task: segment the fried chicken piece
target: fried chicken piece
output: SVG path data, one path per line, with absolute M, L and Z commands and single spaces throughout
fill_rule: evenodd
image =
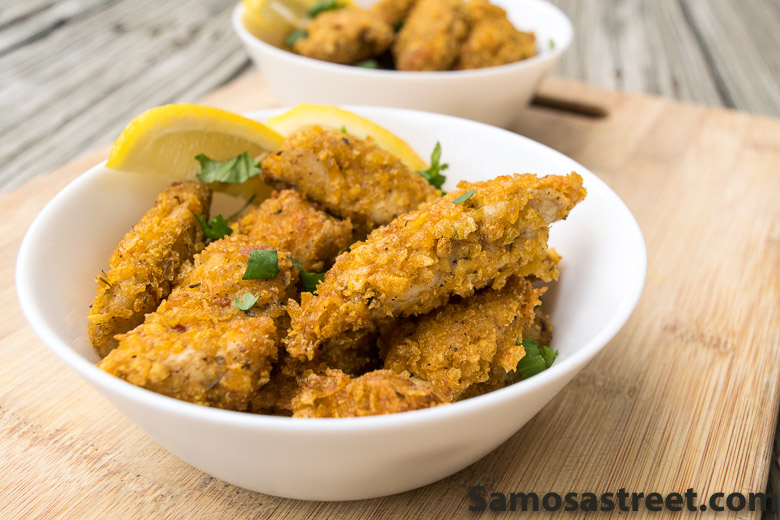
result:
M 396 27 L 405 20 L 411 10 L 414 6 L 417 0 L 380 0 L 371 6 L 371 11 L 375 14 L 379 16 L 392 26 Z
M 423 204 L 439 198 L 440 192 L 425 181 L 422 176 L 411 170 L 392 154 L 376 146 L 372 140 L 359 138 L 336 131 L 324 130 L 318 126 L 294 134 L 286 139 L 280 150 L 263 159 L 262 168 L 266 182 L 280 186 L 293 186 L 308 198 L 323 205 L 325 209 L 338 216 L 350 219 L 358 234 L 364 236 L 368 231 L 388 223 L 400 214 L 417 209 Z
M 384 368 L 397 373 L 408 372 L 432 384 L 436 393 L 447 401 L 455 400 L 472 385 L 488 381 L 492 366 L 498 366 L 509 372 L 515 370 L 518 362 L 525 354 L 523 347 L 519 345 L 523 328 L 530 325 L 535 317 L 534 308 L 540 304 L 539 296 L 545 289 L 534 290 L 529 281 L 513 276 L 501 290 L 485 289 L 459 303 L 451 303 L 416 320 L 414 332 L 410 335 L 399 329 L 380 340 L 383 344 L 382 350 L 386 351 Z
M 250 397 L 268 381 L 272 363 L 277 357 L 278 346 L 287 320 L 281 303 L 295 295 L 298 272 L 286 255 L 280 253 L 278 264 L 280 270 L 274 279 L 242 280 L 250 251 L 265 248 L 241 235 L 235 235 L 214 242 L 195 258 L 194 264 L 156 312 L 148 315 L 142 325 L 119 337 L 119 346 L 97 365 L 107 372 L 133 384 L 167 396 L 199 404 L 241 411 L 249 406 Z M 238 310 L 233 298 L 241 298 L 247 292 L 259 297 L 256 303 L 249 311 Z
M 88 319 L 89 323 L 88 332 L 91 343 L 102 359 L 119 344 L 114 336 L 129 331 L 143 322 L 145 314 L 153 312 L 172 289 L 181 265 L 203 249 L 204 245 L 203 231 L 192 213 L 208 214 L 211 200 L 211 190 L 199 182 L 176 182 L 158 194 L 154 205 L 123 238 L 110 257 L 108 272 L 96 277 L 97 289 Z
M 549 269 L 549 262 L 545 260 L 549 224 L 566 217 L 570 211 L 586 194 L 580 175 L 573 173 L 567 176 L 550 176 L 539 178 L 532 174 L 504 176 L 488 181 L 475 183 L 461 182 L 458 190 L 425 206 L 420 210 L 402 215 L 388 225 L 373 231 L 364 242 L 353 244 L 350 251 L 339 256 L 318 287 L 317 294 L 303 293 L 300 305 L 290 301 L 291 330 L 286 340 L 288 352 L 295 357 L 311 359 L 317 347 L 325 340 L 349 330 L 375 329 L 382 320 L 426 313 L 447 303 L 452 295 L 467 297 L 483 287 L 502 288 L 510 275 L 546 277 L 544 271 Z M 456 204 L 452 201 L 468 191 L 474 190 L 473 195 L 464 202 Z
M 305 378 L 311 374 L 323 374 L 330 368 L 355 377 L 378 368 L 381 362 L 376 349 L 376 334 L 361 331 L 356 333 L 347 333 L 327 341 L 322 353 L 313 361 L 301 361 L 288 355 L 284 349 L 280 350 L 279 361 L 273 368 L 269 383 L 262 387 L 252 399 L 252 410 L 260 414 L 292 416 L 292 399 L 304 384 Z
M 507 17 L 506 11 L 500 7 L 492 4 L 487 0 L 471 0 L 465 4 L 471 23 L 471 31 L 460 49 L 460 55 L 454 68 L 459 69 L 473 69 L 501 65 L 518 61 L 535 56 L 537 52 L 534 32 L 524 32 L 517 29 Z
M 380 54 L 391 47 L 394 37 L 393 27 L 382 18 L 369 11 L 356 7 L 349 7 L 320 13 L 309 25 L 307 37 L 299 39 L 293 46 L 293 51 L 307 57 L 342 64 L 354 64 Z
M 469 29 L 467 12 L 462 0 L 419 0 L 412 9 L 397 37 L 393 49 L 396 68 L 403 71 L 437 71 L 450 69 L 455 63 L 459 56 L 462 43 L 468 37 Z
M 352 226 L 350 221 L 334 218 L 293 190 L 286 190 L 279 192 L 275 192 L 257 207 L 251 207 L 230 224 L 235 233 L 245 234 L 252 240 L 262 243 L 268 247 L 288 251 L 300 262 L 305 270 L 311 272 L 322 272 L 331 265 L 336 256 L 352 243 Z
M 459 396 L 458 400 L 462 400 L 481 395 L 503 388 L 520 380 L 516 370 L 507 371 L 502 366 L 496 365 L 492 365 L 490 372 L 489 377 L 486 381 L 472 385 L 464 392 Z M 537 342 L 538 345 L 545 345 L 549 346 L 552 339 L 552 327 L 549 321 L 549 316 L 541 310 L 541 306 L 534 309 L 535 316 L 533 322 L 522 329 L 522 339 L 531 339 Z
M 292 400 L 293 417 L 352 417 L 388 414 L 427 408 L 443 404 L 442 400 L 435 394 L 431 385 L 424 381 L 384 370 L 373 371 L 356 378 L 352 378 L 340 371 L 330 369 L 321 375 L 312 373 L 305 378 L 304 386 Z

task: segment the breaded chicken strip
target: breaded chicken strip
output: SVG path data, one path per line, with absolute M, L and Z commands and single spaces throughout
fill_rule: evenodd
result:
M 293 399 L 293 417 L 352 417 L 388 414 L 427 408 L 444 403 L 434 392 L 431 385 L 421 380 L 397 374 L 387 370 L 377 370 L 353 379 L 338 370 L 329 370 L 323 375 L 311 374 L 305 379 L 303 387 Z
M 272 363 L 277 357 L 278 346 L 286 323 L 285 313 L 280 304 L 295 295 L 298 272 L 285 253 L 279 255 L 279 271 L 274 279 L 242 280 L 250 252 L 264 247 L 239 234 L 214 242 L 198 255 L 180 283 L 154 313 L 148 315 L 143 324 L 126 334 L 119 336 L 119 346 L 98 364 L 101 369 L 131 383 L 164 395 L 199 404 L 242 411 L 249 406 L 250 397 L 268 381 Z M 233 298 L 241 298 L 247 292 L 259 297 L 256 304 L 247 311 L 238 310 Z
M 292 415 L 292 399 L 304 384 L 306 377 L 311 374 L 323 374 L 330 369 L 338 370 L 350 376 L 356 377 L 378 368 L 381 362 L 376 347 L 376 334 L 361 331 L 356 333 L 347 333 L 327 341 L 324 351 L 313 361 L 301 361 L 288 355 L 284 349 L 280 349 L 279 360 L 273 369 L 269 383 L 262 387 L 252 399 L 252 410 L 257 413 L 288 416 Z
M 471 31 L 468 37 L 463 43 L 458 60 L 455 65 L 455 69 L 473 69 L 501 65 L 518 61 L 535 56 L 537 52 L 534 33 L 523 32 L 517 29 L 507 17 L 506 11 L 500 7 L 492 4 L 487 0 L 470 0 L 466 5 L 471 23 Z
M 348 7 L 342 9 L 327 11 L 318 15 L 309 25 L 307 37 L 299 39 L 293 46 L 293 51 L 307 57 L 342 64 L 353 64 L 378 55 L 390 48 L 394 38 L 393 27 L 382 18 L 366 10 L 356 7 Z
M 493 365 L 487 380 L 483 382 L 475 384 L 471 386 L 459 396 L 458 400 L 462 400 L 494 391 L 503 388 L 520 380 L 516 370 L 507 371 L 501 366 L 497 365 Z M 522 339 L 532 339 L 539 345 L 544 345 L 549 346 L 552 339 L 552 328 L 549 322 L 549 317 L 538 307 L 534 308 L 535 315 L 534 319 L 530 325 L 524 327 L 522 334 Z
M 211 200 L 211 190 L 200 182 L 173 183 L 158 195 L 154 205 L 124 237 L 110 257 L 108 271 L 97 277 L 97 290 L 88 319 L 89 325 L 88 331 L 91 343 L 102 359 L 117 346 L 117 341 L 113 336 L 129 331 L 144 321 L 145 314 L 153 312 L 164 298 L 170 293 L 181 265 L 204 248 L 203 231 L 192 213 L 208 214 Z
M 288 352 L 295 357 L 311 359 L 321 342 L 350 330 L 375 329 L 382 320 L 426 313 L 447 303 L 452 295 L 467 297 L 483 287 L 502 288 L 509 277 L 534 275 L 542 279 L 549 278 L 549 263 L 546 259 L 548 224 L 566 217 L 570 211 L 585 195 L 581 176 L 573 173 L 567 176 L 549 176 L 540 178 L 531 174 L 498 177 L 494 180 L 476 183 L 460 182 L 458 190 L 425 206 L 420 210 L 402 215 L 389 224 L 372 232 L 365 241 L 351 246 L 351 252 L 341 254 L 318 287 L 317 294 L 303 293 L 300 305 L 290 301 L 287 308 L 292 320 L 290 333 L 286 339 Z M 463 203 L 454 203 L 455 198 L 465 195 L 467 191 L 474 194 Z
M 460 47 L 468 35 L 469 31 L 467 12 L 462 0 L 419 0 L 412 9 L 400 32 L 393 47 L 396 69 L 404 71 L 437 71 L 450 69 L 455 63 L 460 53 Z
M 417 1 L 418 0 L 380 0 L 371 6 L 371 11 L 382 18 L 389 24 L 394 27 L 403 22 Z
M 293 190 L 286 190 L 279 192 L 275 192 L 257 207 L 251 207 L 230 224 L 235 233 L 245 234 L 252 240 L 271 248 L 288 251 L 300 262 L 305 270 L 311 272 L 322 272 L 331 265 L 336 256 L 352 243 L 352 226 L 349 220 L 340 220 L 329 215 Z
M 279 186 L 293 186 L 308 198 L 321 204 L 330 212 L 343 218 L 349 218 L 359 234 L 364 234 L 377 227 L 388 223 L 400 214 L 417 209 L 422 204 L 434 200 L 440 196 L 440 192 L 425 181 L 422 176 L 411 170 L 392 154 L 376 146 L 374 142 L 336 131 L 324 130 L 318 126 L 294 134 L 286 139 L 280 150 L 266 157 L 261 164 L 266 182 Z
M 539 296 L 545 289 L 535 290 L 525 278 L 511 277 L 501 290 L 485 289 L 459 303 L 451 303 L 416 320 L 413 333 L 408 336 L 402 328 L 397 328 L 389 335 L 381 338 L 382 350 L 386 352 L 384 368 L 397 373 L 408 372 L 432 384 L 436 393 L 447 401 L 455 400 L 472 385 L 488 381 L 492 366 L 498 366 L 509 372 L 514 370 L 525 352 L 520 342 L 523 328 L 530 325 L 535 317 L 534 308 L 540 304 Z

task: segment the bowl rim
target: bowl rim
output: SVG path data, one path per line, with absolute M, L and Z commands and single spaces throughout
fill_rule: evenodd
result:
M 624 202 L 608 185 L 588 169 L 562 153 L 532 139 L 504 129 L 454 116 L 415 110 L 388 107 L 341 105 L 344 109 L 357 112 L 392 113 L 407 120 L 419 115 L 472 125 L 495 132 L 504 133 L 572 162 L 591 186 L 596 185 L 611 199 L 617 210 L 625 213 L 625 223 L 632 231 L 626 240 L 633 240 L 637 262 L 632 282 L 625 287 L 620 305 L 605 327 L 586 344 L 534 377 L 482 395 L 442 406 L 393 414 L 363 417 L 306 419 L 263 415 L 213 408 L 171 398 L 128 383 L 105 372 L 73 350 L 54 330 L 39 312 L 31 289 L 35 275 L 29 267 L 33 248 L 44 225 L 57 214 L 60 205 L 70 199 L 72 193 L 103 171 L 105 160 L 82 173 L 54 196 L 38 214 L 25 234 L 18 253 L 15 274 L 15 283 L 20 306 L 32 329 L 54 354 L 100 390 L 103 386 L 110 394 L 181 417 L 233 426 L 292 433 L 315 432 L 324 434 L 347 431 L 364 431 L 400 429 L 433 421 L 445 420 L 486 407 L 499 406 L 515 398 L 517 394 L 530 393 L 558 379 L 564 379 L 575 374 L 609 343 L 629 318 L 638 303 L 646 278 L 647 258 L 646 247 L 640 227 Z M 248 112 L 244 116 L 257 120 L 262 120 L 291 107 L 284 107 Z
M 231 16 L 231 20 L 234 30 L 241 40 L 247 45 L 256 47 L 261 51 L 306 67 L 311 67 L 327 72 L 361 75 L 417 81 L 446 80 L 472 78 L 497 75 L 520 71 L 548 61 L 555 60 L 570 46 L 573 39 L 574 31 L 573 25 L 567 15 L 557 6 L 546 0 L 525 0 L 544 5 L 561 16 L 565 26 L 565 37 L 563 42 L 555 41 L 555 48 L 549 51 L 542 52 L 532 57 L 516 62 L 477 69 L 436 71 L 404 71 L 362 68 L 350 65 L 338 64 L 299 55 L 272 45 L 253 35 L 242 23 L 242 18 L 245 8 L 244 3 L 240 0 L 233 9 Z

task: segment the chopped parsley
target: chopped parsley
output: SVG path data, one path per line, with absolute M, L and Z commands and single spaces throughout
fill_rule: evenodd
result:
M 324 280 L 325 273 L 312 273 L 305 271 L 300 262 L 295 257 L 290 257 L 293 264 L 299 271 L 304 292 L 314 292 L 318 284 Z
M 548 45 L 549 49 L 554 50 L 556 46 L 555 41 L 551 39 L 548 40 Z
M 259 166 L 247 152 L 245 152 L 235 157 L 224 161 L 215 161 L 202 154 L 197 155 L 195 159 L 199 161 L 201 165 L 201 171 L 196 177 L 204 183 L 221 182 L 239 184 L 246 182 L 247 180 L 260 174 L 260 170 Z
M 252 295 L 251 293 L 246 293 L 239 299 L 234 297 L 233 302 L 238 309 L 242 311 L 247 311 L 255 305 L 259 298 L 259 296 Z
M 348 133 L 346 127 L 344 126 L 341 127 L 341 132 L 342 134 L 346 134 Z
M 378 69 L 379 65 L 377 61 L 374 59 L 366 59 L 368 60 L 361 61 L 355 64 L 354 66 L 362 68 L 373 69 Z
M 438 141 L 431 155 L 430 167 L 426 170 L 418 170 L 418 173 L 425 178 L 428 183 L 440 190 L 446 180 L 446 176 L 442 175 L 441 172 L 449 168 L 449 164 L 440 164 L 442 147 Z
M 278 266 L 278 255 L 276 250 L 252 250 L 247 263 L 247 267 L 242 279 L 246 280 L 263 279 L 274 279 L 280 270 Z
M 229 227 L 228 222 L 221 214 L 219 214 L 213 218 L 207 221 L 205 217 L 194 213 L 193 214 L 203 230 L 205 236 L 213 240 L 217 240 L 230 235 L 233 230 Z
M 288 36 L 285 41 L 285 45 L 291 49 L 297 41 L 308 37 L 308 32 L 304 30 L 293 30 Z
M 525 356 L 518 362 L 517 369 L 517 373 L 522 379 L 526 379 L 543 371 L 551 367 L 559 352 L 547 346 L 539 346 L 534 340 L 526 339 L 522 339 L 522 345 L 525 350 Z
M 455 204 L 460 204 L 466 201 L 474 195 L 476 194 L 476 189 L 471 189 L 466 192 L 462 195 L 456 198 L 451 201 Z
M 338 0 L 322 0 L 313 4 L 308 13 L 309 18 L 315 18 L 320 14 L 327 11 L 342 9 L 348 6 L 345 2 Z

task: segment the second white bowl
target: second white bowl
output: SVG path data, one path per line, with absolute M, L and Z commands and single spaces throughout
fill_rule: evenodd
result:
M 244 7 L 240 2 L 234 10 L 232 20 L 234 29 L 264 76 L 279 102 L 284 105 L 293 105 L 302 103 L 372 105 L 406 108 L 444 113 L 504 127 L 511 125 L 521 108 L 529 103 L 539 84 L 558 60 L 561 54 L 571 43 L 573 31 L 570 21 L 557 7 L 543 0 L 490 0 L 505 9 L 511 21 L 520 29 L 535 32 L 540 54 L 532 58 L 511 64 L 474 70 L 431 72 L 408 72 L 367 69 L 330 63 L 301 56 L 274 46 L 252 35 L 242 23 Z

